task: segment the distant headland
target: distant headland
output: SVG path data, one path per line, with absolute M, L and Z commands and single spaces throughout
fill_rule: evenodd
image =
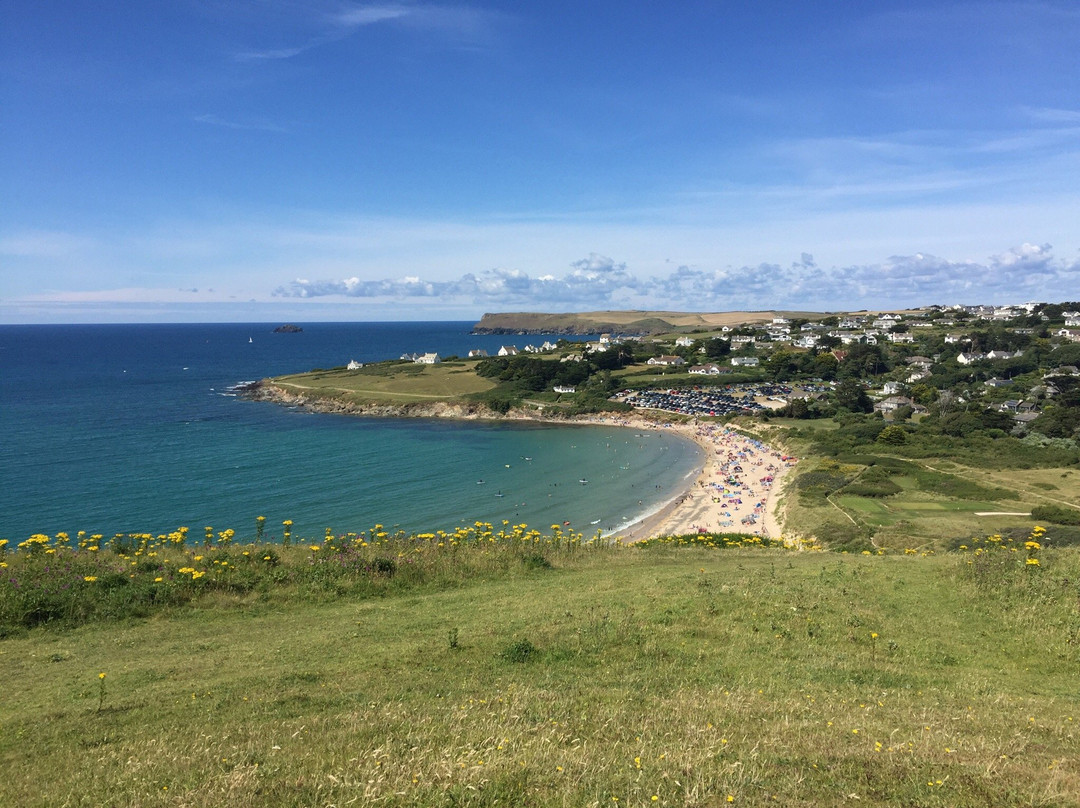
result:
M 303 331 L 303 328 L 292 324 L 284 324 L 273 329 L 273 333 L 299 333 Z
M 471 332 L 475 334 L 541 334 L 584 335 L 606 333 L 640 334 L 644 335 L 690 331 L 696 329 L 766 323 L 777 317 L 818 319 L 828 314 L 821 312 L 768 311 L 744 311 L 705 313 L 630 310 L 574 313 L 549 313 L 527 312 L 505 313 L 485 313 Z

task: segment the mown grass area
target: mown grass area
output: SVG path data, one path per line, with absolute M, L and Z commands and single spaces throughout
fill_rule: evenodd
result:
M 958 554 L 871 556 L 658 544 L 641 549 L 539 545 L 500 571 L 481 558 L 492 549 L 481 541 L 437 548 L 447 563 L 485 571 L 456 581 L 314 597 L 286 584 L 281 597 L 248 600 L 220 590 L 187 607 L 158 610 L 143 618 L 35 628 L 0 640 L 0 673 L 7 684 L 0 712 L 0 804 L 25 806 L 596 805 L 1075 805 L 1080 798 L 1075 675 L 1080 659 L 1080 560 L 1074 552 L 992 541 Z M 320 550 L 292 547 L 279 564 L 318 566 Z
M 407 403 L 426 400 L 451 400 L 489 391 L 496 386 L 494 381 L 475 374 L 475 362 L 463 361 L 426 365 L 411 363 L 380 363 L 352 371 L 341 368 L 288 375 L 275 378 L 274 383 L 283 387 L 316 396 L 360 402 L 371 401 L 379 403 Z

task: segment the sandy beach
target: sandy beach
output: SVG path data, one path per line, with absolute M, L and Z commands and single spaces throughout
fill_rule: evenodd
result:
M 653 513 L 609 535 L 626 543 L 661 535 L 681 535 L 705 532 L 747 533 L 777 538 L 782 534 L 775 511 L 778 493 L 785 476 L 797 460 L 755 439 L 739 433 L 722 424 L 707 422 L 672 422 L 657 420 L 637 413 L 624 416 L 601 414 L 572 418 L 569 422 L 611 425 L 631 428 L 638 431 L 663 430 L 674 432 L 696 442 L 703 450 L 703 465 L 696 479 L 671 492 L 671 498 Z M 303 407 L 316 411 L 369 416 L 392 415 L 400 417 L 438 417 L 468 420 L 484 417 L 484 411 L 459 404 L 435 402 L 413 407 L 360 405 L 335 400 L 323 401 L 272 385 L 258 385 L 245 393 L 254 398 Z M 504 420 L 523 420 L 557 423 L 559 419 L 540 417 L 531 412 L 516 410 L 505 416 Z
M 639 429 L 659 429 L 672 430 L 698 443 L 704 451 L 704 463 L 699 475 L 686 489 L 674 493 L 672 499 L 656 512 L 612 535 L 625 543 L 662 535 L 679 535 L 706 532 L 737 532 L 780 538 L 781 529 L 775 510 L 783 479 L 798 461 L 774 448 L 719 424 L 705 423 L 663 424 L 635 418 L 626 420 L 602 419 L 606 423 L 619 423 Z

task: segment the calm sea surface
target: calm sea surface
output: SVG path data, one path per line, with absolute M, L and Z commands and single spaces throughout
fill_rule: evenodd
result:
M 272 324 L 0 326 L 0 537 L 20 541 L 34 533 L 165 532 L 187 524 L 195 535 L 206 525 L 235 528 L 240 538 L 253 536 L 255 516 L 267 515 L 267 535 L 279 535 L 283 519 L 293 519 L 295 536 L 321 537 L 326 526 L 338 532 L 367 530 L 376 522 L 409 530 L 448 529 L 477 520 L 522 522 L 541 529 L 567 520 L 583 532 L 612 529 L 658 506 L 677 482 L 696 469 L 701 450 L 674 435 L 609 427 L 459 422 L 419 419 L 373 419 L 315 414 L 234 398 L 227 389 L 236 382 L 348 363 L 395 358 L 405 352 L 436 351 L 445 356 L 483 347 L 493 353 L 503 343 L 543 342 L 543 337 L 469 336 L 470 322 L 304 324 L 300 334 L 274 334 Z

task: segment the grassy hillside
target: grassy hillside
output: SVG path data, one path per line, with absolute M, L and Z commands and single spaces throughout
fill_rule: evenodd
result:
M 712 329 L 727 325 L 768 322 L 776 316 L 803 317 L 822 317 L 822 313 L 768 311 L 764 312 L 728 312 L 706 313 L 653 311 L 600 311 L 561 314 L 529 312 L 485 314 L 475 327 L 476 331 L 489 331 L 497 333 L 513 333 L 519 331 L 538 333 L 569 333 L 582 334 L 608 332 L 625 332 L 654 334 L 696 329 Z
M 1054 465 L 1070 457 L 1031 447 L 1012 446 L 1012 455 L 1002 441 L 981 446 L 973 437 L 959 447 L 924 444 L 897 447 L 871 440 L 846 449 L 839 443 L 825 455 L 820 437 L 840 429 L 834 421 L 797 421 L 773 418 L 768 427 L 742 419 L 742 426 L 804 458 L 784 493 L 784 523 L 789 531 L 822 538 L 834 548 L 899 550 L 947 547 L 972 536 L 1029 531 L 1036 521 L 1028 515 L 1041 506 L 1074 507 L 1080 495 L 1080 473 L 1074 464 Z M 1056 542 L 1080 543 L 1080 531 L 1059 525 L 1050 528 Z M 1035 462 L 1046 463 L 1043 468 L 1031 467 Z
M 494 381 L 478 376 L 475 371 L 475 362 L 451 362 L 429 365 L 410 363 L 379 363 L 351 371 L 341 368 L 288 375 L 275 378 L 273 384 L 308 395 L 346 401 L 407 404 L 422 401 L 454 401 L 466 396 L 490 390 L 496 386 Z
M 446 565 L 471 564 L 475 574 L 451 581 L 384 586 L 377 591 L 337 586 L 346 578 L 329 575 L 325 589 L 284 588 L 263 597 L 219 591 L 194 605 L 155 612 L 143 619 L 30 630 L 0 640 L 0 673 L 7 684 L 0 712 L 0 804 L 21 806 L 504 805 L 894 805 L 898 806 L 1075 805 L 1080 798 L 1076 732 L 1080 706 L 1074 678 L 1080 659 L 1079 562 L 1065 550 L 989 547 L 946 555 L 849 556 L 757 550 L 555 548 L 549 544 L 516 553 L 517 562 L 492 566 L 481 559 L 493 551 L 482 542 L 439 548 Z M 297 546 L 282 554 L 281 569 L 318 569 L 318 550 Z

